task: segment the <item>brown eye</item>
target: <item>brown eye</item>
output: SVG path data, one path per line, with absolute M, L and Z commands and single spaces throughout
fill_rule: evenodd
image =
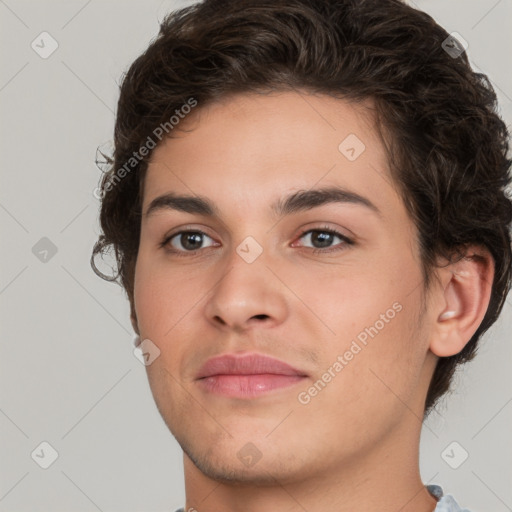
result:
M 162 247 L 166 247 L 173 252 L 185 253 L 188 252 L 193 252 L 202 248 L 201 246 L 205 238 L 212 240 L 211 237 L 200 231 L 181 231 L 166 238 L 161 244 Z
M 315 229 L 311 229 L 306 231 L 301 234 L 300 239 L 307 238 L 313 246 L 314 251 L 315 253 L 330 252 L 345 249 L 347 245 L 352 245 L 355 243 L 350 239 L 337 231 L 330 228 L 317 228 Z M 341 241 L 336 244 L 336 238 Z

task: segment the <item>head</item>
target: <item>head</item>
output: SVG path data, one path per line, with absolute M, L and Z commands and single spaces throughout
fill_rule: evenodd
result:
M 498 318 L 510 287 L 512 205 L 504 190 L 510 184 L 507 128 L 496 112 L 496 96 L 486 77 L 471 70 L 465 53 L 454 59 L 441 46 L 450 35 L 427 15 L 396 0 L 330 0 L 323 2 L 276 0 L 206 1 L 170 14 L 162 23 L 159 35 L 130 67 L 122 82 L 116 120 L 113 158 L 101 184 L 101 235 L 93 250 L 93 258 L 113 247 L 117 262 L 117 278 L 129 297 L 134 330 L 160 347 L 161 355 L 146 369 L 161 414 L 189 456 L 203 466 L 232 467 L 221 457 L 257 438 L 269 454 L 284 446 L 279 460 L 293 468 L 322 452 L 324 461 L 341 450 L 348 457 L 389 433 L 412 410 L 425 416 L 449 389 L 455 368 L 473 358 L 483 334 Z M 253 402 L 206 401 L 194 384 L 198 368 L 212 355 L 247 350 L 267 353 L 304 370 L 310 380 L 285 404 L 275 397 Z M 210 204 L 173 200 L 175 209 L 156 207 L 146 216 L 155 199 L 166 194 L 207 199 Z M 336 450 L 320 439 L 332 439 L 342 428 L 353 445 Z M 348 202 L 324 201 L 329 188 L 353 192 Z M 175 235 L 188 229 L 201 248 L 191 256 L 190 237 Z M 323 234 L 338 250 L 320 249 L 317 234 Z M 304 445 L 303 433 L 318 432 L 317 445 Z M 267 435 L 292 407 L 295 413 L 267 439 Z M 241 256 L 245 247 L 255 257 L 250 263 Z M 377 419 L 375 428 L 368 427 L 368 417 Z

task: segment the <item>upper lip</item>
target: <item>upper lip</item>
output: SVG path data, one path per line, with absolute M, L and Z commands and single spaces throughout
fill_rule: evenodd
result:
M 292 375 L 306 376 L 305 373 L 280 360 L 265 355 L 253 354 L 226 354 L 210 358 L 200 369 L 197 375 L 196 379 L 204 378 L 215 375 L 248 375 L 263 374 Z

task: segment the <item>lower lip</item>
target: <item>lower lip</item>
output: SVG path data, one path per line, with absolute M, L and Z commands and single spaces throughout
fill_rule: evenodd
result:
M 203 378 L 198 380 L 199 384 L 207 391 L 213 393 L 230 397 L 243 398 L 252 398 L 260 396 L 275 390 L 280 389 L 294 385 L 306 378 L 305 376 L 293 375 L 261 374 L 253 375 L 217 375 Z

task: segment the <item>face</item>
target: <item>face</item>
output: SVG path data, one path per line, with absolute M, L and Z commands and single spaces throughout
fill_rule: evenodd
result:
M 150 386 L 161 415 L 189 459 L 204 474 L 217 480 L 266 481 L 270 473 L 285 482 L 329 472 L 383 445 L 385 440 L 418 432 L 432 366 L 428 366 L 428 336 L 419 321 L 423 289 L 416 230 L 391 182 L 383 146 L 373 125 L 371 104 L 353 104 L 325 96 L 284 92 L 267 95 L 242 94 L 200 109 L 181 121 L 181 130 L 155 149 L 149 165 L 144 188 L 140 244 L 135 273 L 135 308 L 141 339 L 148 339 L 161 353 L 147 368 Z M 226 354 L 238 356 L 263 355 L 282 361 L 297 370 L 293 376 L 277 375 L 276 367 L 247 366 L 251 375 L 226 375 L 224 367 L 217 367 L 216 377 L 199 379 L 202 367 L 210 358 Z M 176 197 L 187 196 L 196 202 Z

